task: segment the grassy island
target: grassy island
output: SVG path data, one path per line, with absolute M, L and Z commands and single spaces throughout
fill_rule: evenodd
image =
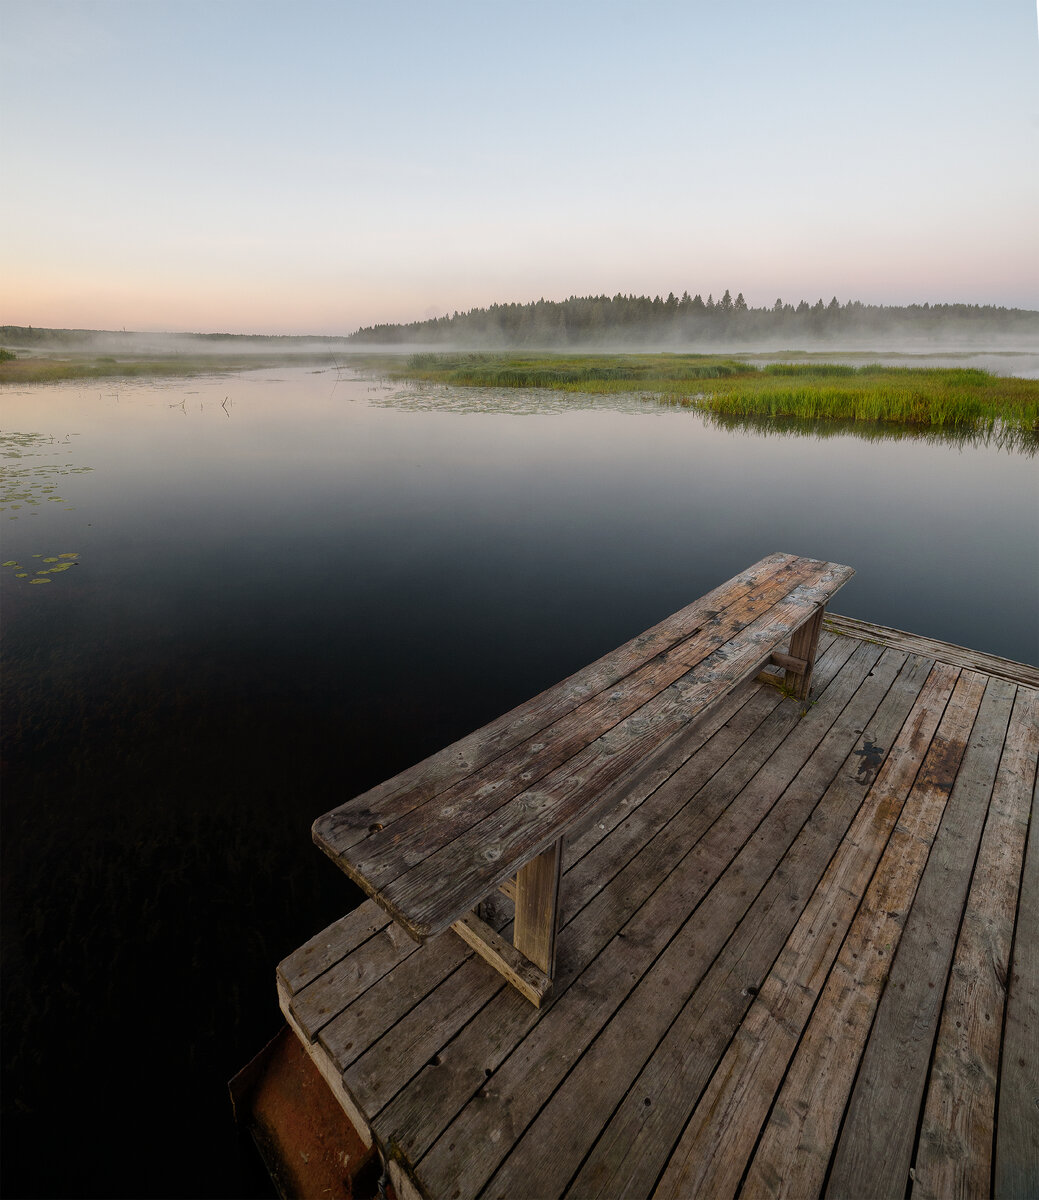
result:
M 419 354 L 389 369 L 395 377 L 464 386 L 542 388 L 585 393 L 646 392 L 669 402 L 734 416 L 897 423 L 919 427 L 984 430 L 996 427 L 1039 436 L 1039 380 L 1001 377 L 976 369 L 897 367 L 866 365 L 860 367 L 824 362 L 772 363 L 761 365 L 731 357 L 685 354 L 575 355 Z

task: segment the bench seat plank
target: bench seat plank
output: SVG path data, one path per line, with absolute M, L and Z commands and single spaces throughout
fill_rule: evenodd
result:
M 328 813 L 314 824 L 314 840 L 415 938 L 424 939 L 449 927 L 519 869 L 586 818 L 605 791 L 759 669 L 813 617 L 854 572 L 846 566 L 774 554 L 693 605 L 558 686 L 510 714 L 520 735 L 508 736 L 500 719 L 409 771 Z M 473 770 L 473 749 L 484 762 Z

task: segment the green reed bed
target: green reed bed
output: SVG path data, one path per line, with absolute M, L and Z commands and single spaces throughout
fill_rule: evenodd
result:
M 8 351 L 8 356 L 0 358 L 0 383 L 22 384 L 56 382 L 64 380 L 170 376 L 179 377 L 230 372 L 267 367 L 297 365 L 319 362 L 326 366 L 331 362 L 327 354 L 271 355 L 254 354 L 233 356 L 215 355 L 117 359 L 112 357 L 72 358 L 12 357 Z
M 997 426 L 1026 435 L 1039 435 L 1039 381 L 995 376 L 981 370 L 841 365 L 832 363 L 782 363 L 759 366 L 732 358 L 704 355 L 561 355 L 421 354 L 392 369 L 396 377 L 464 386 L 543 388 L 588 393 L 635 391 L 653 394 L 667 402 L 744 417 L 895 423 L 922 428 L 991 430 Z

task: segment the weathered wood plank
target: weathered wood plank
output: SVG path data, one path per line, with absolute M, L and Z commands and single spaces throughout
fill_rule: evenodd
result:
M 391 919 L 373 900 L 364 902 L 315 936 L 283 960 L 278 969 L 279 976 L 291 993 L 299 991 L 372 936 L 385 928 Z
M 474 914 L 469 914 L 464 918 L 453 924 L 450 929 L 471 947 L 529 1001 L 539 1007 L 550 992 L 552 984 L 551 977 L 520 951 Z
M 785 738 L 762 760 L 732 803 L 613 939 L 605 952 L 599 954 L 574 984 L 563 990 L 537 1023 L 421 1160 L 420 1175 L 431 1194 L 474 1194 L 606 1022 L 697 909 L 825 735 L 878 658 L 879 650 L 864 645 L 804 718 L 796 721 Z M 480 1156 L 460 1156 L 459 1147 L 481 1146 Z M 784 712 L 799 712 L 796 705 L 783 706 Z M 653 978 L 659 982 L 666 978 L 662 970 Z
M 327 1084 L 331 1093 L 353 1124 L 366 1148 L 372 1146 L 374 1138 L 370 1124 L 365 1114 L 343 1083 L 340 1069 L 320 1046 L 312 1042 L 295 1021 L 289 1003 L 290 995 L 283 981 L 279 977 L 278 982 L 279 1004 L 288 1026 L 295 1035 Z
M 824 626 L 835 633 L 901 649 L 907 652 L 921 654 L 958 667 L 980 671 L 992 676 L 1023 684 L 1032 688 L 1039 688 L 1039 667 L 1006 659 L 1001 657 L 865 621 L 836 614 L 828 611 L 824 620 Z
M 801 585 L 742 631 L 737 644 L 707 657 L 688 678 L 677 681 L 532 787 L 516 796 L 383 887 L 377 899 L 416 936 L 426 936 L 446 927 L 460 908 L 467 909 L 514 872 L 516 866 L 541 852 L 581 820 L 600 791 L 627 773 L 643 757 L 756 670 L 776 644 L 777 631 L 787 630 L 834 585 L 830 575 L 812 584 Z
M 755 680 L 747 680 L 710 710 L 709 714 L 696 723 L 681 730 L 656 753 L 648 758 L 611 789 L 604 791 L 602 805 L 585 826 L 576 826 L 564 841 L 564 872 L 618 824 L 625 821 L 646 796 L 671 776 L 747 703 L 777 705 L 781 698 L 770 691 L 764 695 Z M 820 651 L 815 674 L 815 691 L 820 694 L 847 662 L 857 645 L 854 639 L 842 638 L 826 633 L 821 637 Z
M 990 679 L 959 770 L 898 945 L 851 1094 L 827 1182 L 826 1195 L 834 1200 L 853 1195 L 867 1176 L 876 1199 L 903 1200 L 909 1180 L 919 1116 L 948 975 L 976 855 L 998 769 L 1017 687 L 1009 681 Z
M 921 691 L 933 663 L 915 656 L 906 661 L 900 652 L 888 650 L 873 672 L 882 687 L 898 672 L 873 716 L 861 722 L 862 734 L 832 741 L 835 754 L 847 754 L 833 781 L 821 792 L 818 804 L 778 868 L 770 878 L 616 1110 L 566 1193 L 568 1200 L 584 1197 L 648 1197 L 713 1071 L 853 821 Z M 852 716 L 858 724 L 862 701 L 857 693 Z M 815 781 L 807 774 L 797 784 L 812 787 Z
M 554 722 L 480 769 L 392 822 L 378 821 L 367 825 L 363 836 L 339 863 L 366 890 L 383 889 L 409 867 L 421 866 L 432 850 L 456 837 L 565 763 L 587 745 L 642 708 L 660 692 L 727 643 L 762 611 L 767 611 L 818 575 L 818 564 L 794 563 L 780 574 L 764 581 L 716 614 L 688 636 L 638 666 L 608 688 L 595 693 Z M 337 850 L 355 808 L 354 826 L 366 827 L 368 807 L 363 797 L 334 811 Z
M 1004 1037 L 1001 1064 L 995 1150 L 995 1195 L 998 1200 L 1024 1200 L 1039 1195 L 1039 947 L 1039 778 L 1033 784 L 1033 801 L 1022 877 L 1008 983 Z
M 720 1062 L 671 1155 L 654 1195 L 678 1200 L 695 1194 L 720 1198 L 735 1195 L 756 1141 L 787 1067 L 866 888 L 913 789 L 921 761 L 933 737 L 960 672 L 939 663 L 932 670 L 852 824 Z
M 363 952 L 351 954 L 341 959 L 306 987 L 292 996 L 291 1007 L 295 1019 L 311 1040 L 315 1039 L 326 1024 L 337 1016 L 345 1006 L 353 1001 L 417 948 L 416 943 L 400 928 L 391 921 L 363 944 Z
M 985 676 L 965 671 L 958 681 L 907 804 L 829 976 L 791 1064 L 749 1168 L 742 1194 L 749 1197 L 780 1196 L 799 1197 L 820 1192 L 848 1096 L 882 988 L 889 974 L 891 958 L 900 941 L 904 916 L 912 903 L 929 850 L 952 788 L 984 691 Z
M 941 1200 L 985 1196 L 991 1188 L 996 1093 L 1006 988 L 1020 877 L 1032 798 L 1028 782 L 1039 754 L 1039 692 L 1019 688 L 993 793 L 943 1007 L 916 1156 L 912 1200 Z
M 556 943 L 558 928 L 558 905 L 563 847 L 561 840 L 521 868 L 516 877 L 516 886 L 513 941 L 516 949 L 550 978 L 555 974 Z
M 786 667 L 786 679 L 796 699 L 804 700 L 808 697 L 825 606 L 825 602 L 819 605 L 813 616 L 794 632 L 791 638 L 788 656 L 791 661 Z M 805 665 L 799 667 L 792 664 L 799 661 Z
M 586 698 L 608 687 L 709 620 L 727 603 L 733 603 L 764 580 L 789 570 L 795 559 L 793 555 L 777 553 L 767 557 L 643 633 L 479 729 L 355 798 L 367 802 L 370 821 L 386 824 L 483 767 L 488 762 L 516 746 L 579 705 Z M 352 833 L 332 812 L 316 822 L 329 846 L 339 853 L 368 832 L 362 819 Z

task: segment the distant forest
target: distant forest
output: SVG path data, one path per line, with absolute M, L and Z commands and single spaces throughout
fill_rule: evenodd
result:
M 925 304 L 902 307 L 870 305 L 857 301 L 800 301 L 795 305 L 778 298 L 771 307 L 749 308 L 741 292 L 734 299 L 727 289 L 720 299 L 689 294 L 648 297 L 631 295 L 572 297 L 563 301 L 499 304 L 409 324 L 383 324 L 366 327 L 349 336 L 350 342 L 374 345 L 417 344 L 500 347 L 514 346 L 635 345 L 694 346 L 699 344 L 776 343 L 785 346 L 840 341 L 845 344 L 879 339 L 948 340 L 992 337 L 1039 340 L 1039 311 L 967 304 Z

